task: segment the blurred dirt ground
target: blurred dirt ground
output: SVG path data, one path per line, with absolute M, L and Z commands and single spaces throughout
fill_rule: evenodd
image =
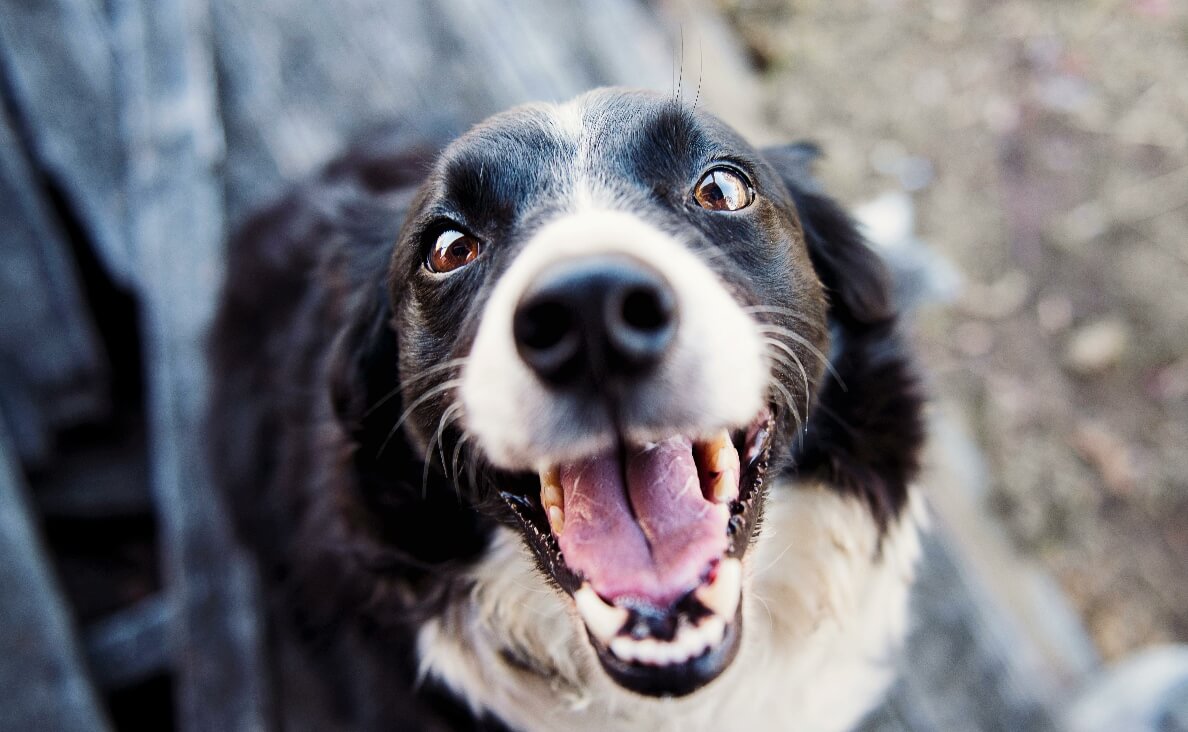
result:
M 1106 660 L 1154 643 L 1188 640 L 1188 6 L 1175 0 L 1073 2 L 746 0 L 718 0 L 763 72 L 770 122 L 790 136 L 816 139 L 827 153 L 819 169 L 830 190 L 852 205 L 891 190 L 908 191 L 915 205 L 917 234 L 960 268 L 965 282 L 953 307 L 926 309 L 916 326 L 932 387 L 945 401 L 960 405 L 961 417 L 985 453 L 992 482 L 986 514 L 1000 519 L 1019 550 L 1041 562 L 1062 583 Z

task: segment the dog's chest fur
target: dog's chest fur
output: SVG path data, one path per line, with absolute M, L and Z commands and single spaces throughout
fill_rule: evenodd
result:
M 473 589 L 421 629 L 418 640 L 422 672 L 441 680 L 467 701 L 475 712 L 488 714 L 519 730 L 683 730 L 720 729 L 826 731 L 849 729 L 871 708 L 894 678 L 894 655 L 907 629 L 909 588 L 920 549 L 918 535 L 922 514 L 917 497 L 882 539 L 868 509 L 856 500 L 816 486 L 774 485 L 768 501 L 762 534 L 748 562 L 750 591 L 744 594 L 745 634 L 738 658 L 721 678 L 691 698 L 659 700 L 632 695 L 608 681 L 553 588 L 547 586 L 513 531 L 500 530 L 486 558 L 472 570 Z

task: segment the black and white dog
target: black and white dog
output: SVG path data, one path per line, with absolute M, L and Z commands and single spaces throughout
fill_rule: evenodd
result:
M 918 545 L 913 479 L 923 438 L 921 397 L 895 323 L 882 266 L 838 207 L 818 191 L 806 172 L 815 152 L 806 145 L 758 151 L 717 119 L 666 97 L 640 92 L 598 89 L 563 105 L 526 105 L 485 121 L 432 157 L 363 146 L 253 221 L 232 241 L 229 276 L 215 332 L 212 437 L 223 486 L 267 576 L 278 617 L 338 693 L 330 704 L 341 728 L 579 730 L 845 730 L 858 721 L 891 682 Z

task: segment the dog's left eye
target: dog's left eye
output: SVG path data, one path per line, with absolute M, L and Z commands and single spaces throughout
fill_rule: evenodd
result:
M 465 266 L 477 258 L 481 250 L 481 245 L 478 239 L 453 229 L 448 229 L 439 234 L 427 261 L 427 265 L 430 270 L 437 273 L 445 273 L 453 271 Z
M 747 180 L 738 171 L 725 167 L 717 167 L 707 172 L 696 185 L 693 192 L 693 198 L 701 208 L 714 211 L 737 211 L 750 205 L 754 198 L 754 192 Z

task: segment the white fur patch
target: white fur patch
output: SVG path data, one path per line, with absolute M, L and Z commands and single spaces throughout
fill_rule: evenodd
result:
M 648 391 L 657 409 L 649 416 L 657 431 L 648 434 L 646 426 L 628 436 L 637 441 L 662 439 L 677 433 L 701 437 L 723 427 L 742 428 L 761 410 L 769 370 L 758 329 L 712 271 L 680 242 L 633 214 L 610 210 L 590 210 L 560 216 L 536 233 L 500 279 L 485 307 L 460 388 L 467 427 L 494 465 L 513 470 L 532 469 L 591 453 L 611 443 L 609 424 L 602 430 L 575 423 L 575 407 L 563 396 L 546 391 L 516 352 L 512 327 L 514 312 L 522 295 L 540 273 L 553 264 L 595 255 L 627 255 L 664 274 L 675 293 L 679 320 L 674 344 L 658 373 L 649 380 Z
M 742 646 L 737 657 L 721 677 L 696 693 L 682 699 L 652 699 L 633 694 L 612 683 L 598 663 L 568 599 L 545 583 L 516 533 L 502 528 L 485 560 L 473 571 L 474 588 L 467 598 L 424 626 L 418 638 L 422 672 L 435 676 L 464 698 L 476 712 L 489 712 L 514 728 L 527 731 L 640 729 L 655 732 L 701 730 L 796 730 L 800 732 L 840 732 L 853 726 L 882 696 L 894 677 L 894 657 L 906 632 L 909 589 L 920 550 L 918 530 L 924 515 L 917 496 L 885 537 L 881 554 L 876 552 L 878 530 L 868 509 L 858 501 L 815 486 L 781 485 L 770 489 L 763 532 L 747 559 Z

